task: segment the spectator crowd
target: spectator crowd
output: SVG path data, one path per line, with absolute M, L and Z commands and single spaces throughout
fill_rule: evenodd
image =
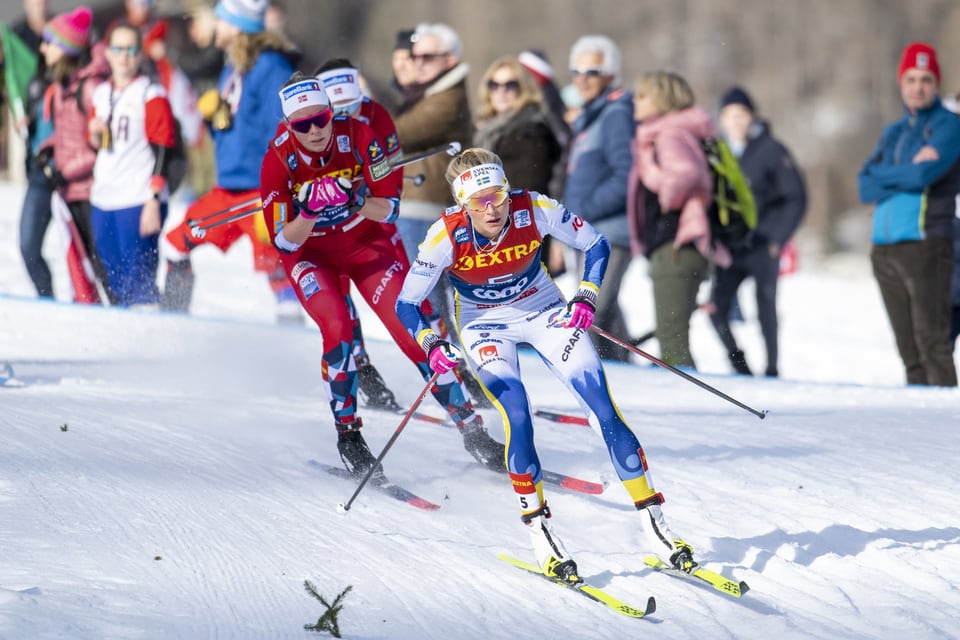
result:
M 23 0 L 24 18 L 2 30 L 6 117 L 25 139 L 27 180 L 20 221 L 20 247 L 25 268 L 39 297 L 54 297 L 50 268 L 41 250 L 49 225 L 62 225 L 70 238 L 65 258 L 74 302 L 189 312 L 195 278 L 190 251 L 207 243 L 225 251 L 243 236 L 251 241 L 255 269 L 264 274 L 275 295 L 278 322 L 318 322 L 325 335 L 352 335 L 334 368 L 333 344 L 323 346 L 333 368 L 359 372 L 360 391 L 372 405 L 396 409 L 396 401 L 366 355 L 347 268 L 338 276 L 344 300 L 335 332 L 303 297 L 301 265 L 290 263 L 276 245 L 287 214 L 264 206 L 262 163 L 270 145 L 280 147 L 291 120 L 278 96 L 297 71 L 319 82 L 334 117 L 346 116 L 339 152 L 368 127 L 389 168 L 413 158 L 395 196 L 351 187 L 354 211 L 380 199 L 392 203 L 380 223 L 390 251 L 377 259 L 415 264 L 424 236 L 455 202 L 446 173 L 452 154 L 435 153 L 453 143 L 493 151 L 513 189 L 526 189 L 556 201 L 604 235 L 611 249 L 595 302 L 596 324 L 636 345 L 654 337 L 664 363 L 695 370 L 688 329 L 694 313 L 708 313 L 734 373 L 751 376 L 759 356 L 748 357 L 735 337 L 734 322 L 742 317 L 736 294 L 746 278 L 755 281 L 757 319 L 765 351 L 764 376 L 779 376 L 777 290 L 785 255 L 805 215 L 808 200 L 802 171 L 747 87 L 730 86 L 713 108 L 700 102 L 677 70 L 653 69 L 636 78 L 623 78 L 618 44 L 603 34 L 585 34 L 572 43 L 562 71 L 537 50 L 505 51 L 475 75 L 465 61 L 462 36 L 448 24 L 423 23 L 391 33 L 393 83 L 379 92 L 350 61 L 338 57 L 313 70 L 303 69 L 300 49 L 283 32 L 284 12 L 266 0 L 182 0 L 189 39 L 172 50 L 169 22 L 156 16 L 154 0 L 124 0 L 124 14 L 98 32 L 93 11 L 85 6 L 52 15 L 45 0 Z M 960 119 L 940 97 L 940 68 L 934 47 L 918 41 L 905 46 L 899 68 L 890 72 L 903 98 L 904 116 L 884 129 L 857 177 L 861 200 L 874 208 L 871 262 L 909 384 L 957 386 L 953 349 L 960 329 Z M 647 337 L 631 337 L 620 301 L 626 270 L 637 260 L 645 261 L 652 285 L 655 326 Z M 483 387 L 461 360 L 445 403 L 468 439 L 472 406 L 490 406 Z M 456 292 L 440 278 L 419 307 L 434 333 L 447 341 L 456 326 Z M 550 277 L 584 270 L 584 252 L 545 237 L 539 258 Z M 589 333 L 601 359 L 631 362 L 631 349 Z M 177 192 L 190 203 L 182 221 L 166 226 L 170 199 Z M 350 393 L 333 401 L 338 424 L 351 424 Z M 471 452 L 489 464 L 486 441 Z M 323 124 L 306 121 L 304 136 Z M 425 377 L 430 371 L 411 353 Z

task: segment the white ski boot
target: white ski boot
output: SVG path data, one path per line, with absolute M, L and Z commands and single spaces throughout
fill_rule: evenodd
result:
M 574 584 L 582 581 L 578 574 L 577 565 L 566 550 L 562 542 L 553 531 L 547 521 L 551 516 L 549 508 L 544 504 L 539 510 L 522 516 L 522 521 L 527 528 L 533 544 L 535 557 L 544 574 Z
M 673 568 L 689 573 L 696 569 L 698 565 L 693 559 L 693 547 L 676 535 L 669 527 L 666 522 L 659 503 L 652 504 L 648 501 L 647 506 L 636 505 L 644 516 L 645 528 L 650 538 L 656 542 L 657 548 L 666 547 L 669 553 L 669 562 Z M 662 498 L 658 493 L 656 497 L 662 502 Z

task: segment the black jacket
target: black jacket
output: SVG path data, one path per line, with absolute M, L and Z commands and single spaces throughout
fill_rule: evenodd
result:
M 753 193 L 757 208 L 758 222 L 749 242 L 750 247 L 774 243 L 781 247 L 792 237 L 805 215 L 807 203 L 806 189 L 800 172 L 786 147 L 771 135 L 769 125 L 757 120 L 751 128 L 746 146 L 739 160 L 742 171 Z

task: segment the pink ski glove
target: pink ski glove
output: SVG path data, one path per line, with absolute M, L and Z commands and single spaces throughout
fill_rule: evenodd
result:
M 566 323 L 568 328 L 585 329 L 589 329 L 593 324 L 598 294 L 596 287 L 588 283 L 582 282 L 577 293 L 567 305 L 567 311 L 569 318 Z
M 318 179 L 314 179 L 303 184 L 298 193 L 297 199 L 303 208 L 300 215 L 309 219 L 317 218 L 326 208 L 345 205 L 350 201 L 349 193 L 339 184 L 337 179 L 329 176 Z
M 570 317 L 566 325 L 571 328 L 584 329 L 589 329 L 593 324 L 595 312 L 593 307 L 589 303 L 581 301 L 574 301 L 570 303 Z
M 462 358 L 460 351 L 450 343 L 443 340 L 438 340 L 430 349 L 428 356 L 429 365 L 432 371 L 442 374 L 450 371 L 456 367 L 458 363 Z

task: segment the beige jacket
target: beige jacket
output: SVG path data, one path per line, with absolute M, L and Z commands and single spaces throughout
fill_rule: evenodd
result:
M 438 78 L 426 91 L 423 97 L 394 119 L 403 153 L 408 156 L 445 146 L 454 141 L 459 142 L 464 149 L 472 145 L 473 127 L 467 95 L 466 80 L 469 69 L 468 65 L 460 63 Z M 421 219 L 431 208 L 419 207 L 404 207 L 403 202 L 435 203 L 437 207 L 430 219 L 438 218 L 444 207 L 454 204 L 450 189 L 443 175 L 451 159 L 447 154 L 439 154 L 408 166 L 406 170 L 409 175 L 423 174 L 426 180 L 419 186 L 405 180 L 401 200 L 400 216 L 405 216 L 407 211 Z

